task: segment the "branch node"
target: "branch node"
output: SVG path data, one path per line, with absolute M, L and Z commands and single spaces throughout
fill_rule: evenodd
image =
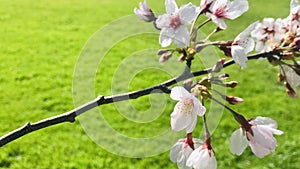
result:
M 97 105 L 103 105 L 101 104 L 105 103 L 105 99 L 103 95 L 99 95 L 96 99 L 97 101 Z

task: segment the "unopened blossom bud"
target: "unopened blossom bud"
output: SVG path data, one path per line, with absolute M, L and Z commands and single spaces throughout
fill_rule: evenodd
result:
M 183 83 L 183 86 L 184 88 L 189 89 L 192 87 L 193 81 L 192 79 L 187 79 L 189 80 L 185 80 Z
M 214 66 L 212 69 L 212 72 L 220 72 L 223 68 L 223 66 L 226 60 L 225 58 L 222 58 L 219 60 L 218 61 Z
M 290 97 L 295 98 L 297 97 L 295 90 L 293 89 L 289 83 L 285 82 L 286 90 L 287 93 Z
M 225 83 L 226 87 L 234 88 L 235 87 L 239 84 L 238 83 L 237 81 L 230 81 L 232 82 L 227 82 Z
M 157 51 L 157 55 L 161 55 L 166 53 L 170 50 L 166 49 L 161 49 Z
M 229 103 L 233 105 L 238 104 L 243 102 L 243 99 L 238 97 L 230 96 L 226 96 L 226 101 Z
M 225 80 L 227 79 L 231 76 L 229 74 L 225 73 L 223 74 L 222 74 L 218 76 L 220 78 L 218 79 Z
M 163 53 L 159 59 L 159 62 L 162 63 L 166 61 L 170 58 L 172 57 L 172 53 L 164 53 L 164 55 Z
M 290 47 L 294 48 L 298 50 L 300 49 L 300 37 L 297 37 L 297 39 L 296 37 L 290 45 Z
M 151 9 L 149 9 L 148 5 L 146 1 L 146 0 L 144 2 L 140 2 L 139 7 L 139 9 L 135 8 L 134 11 L 135 14 L 142 20 L 146 22 L 151 22 L 156 20 L 154 19 L 156 19 L 154 14 Z
M 278 80 L 281 84 L 282 83 L 286 80 L 285 79 L 284 75 L 280 74 L 282 73 L 278 73 Z
M 186 60 L 186 57 L 183 55 L 181 55 L 178 59 L 179 62 L 182 62 Z

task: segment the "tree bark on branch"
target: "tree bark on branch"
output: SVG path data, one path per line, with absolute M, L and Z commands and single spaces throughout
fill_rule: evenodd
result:
M 75 118 L 81 114 L 89 110 L 102 105 L 131 99 L 135 99 L 140 97 L 154 93 L 164 93 L 168 94 L 172 91 L 167 87 L 169 87 L 177 83 L 190 78 L 199 76 L 207 74 L 211 72 L 212 68 L 208 68 L 206 69 L 194 72 L 190 72 L 185 70 L 180 76 L 176 77 L 164 82 L 148 88 L 136 91 L 126 93 L 117 95 L 107 96 L 99 96 L 95 99 L 91 101 L 68 112 L 55 116 L 33 123 L 28 122 L 23 126 L 12 131 L 0 137 L 0 147 L 1 147 L 25 135 L 38 130 L 44 128 L 65 122 L 75 122 Z M 275 54 L 277 54 L 275 50 L 272 52 L 264 53 L 248 56 L 248 60 L 254 59 L 271 57 Z M 234 60 L 229 60 L 224 64 L 224 68 L 234 64 Z

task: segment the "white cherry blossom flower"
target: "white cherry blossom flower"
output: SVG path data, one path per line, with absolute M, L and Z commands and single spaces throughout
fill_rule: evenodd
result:
M 225 22 L 224 23 L 224 19 L 228 19 L 232 20 L 235 19 L 240 16 L 245 12 L 247 11 L 249 7 L 248 2 L 247 0 L 237 0 L 233 1 L 225 0 L 216 0 L 210 7 L 210 11 L 213 13 L 207 13 L 207 16 L 211 18 L 213 22 L 217 24 L 219 28 L 224 29 L 226 29 L 227 26 Z
M 170 151 L 170 158 L 172 162 L 177 163 L 179 169 L 191 169 L 191 167 L 186 166 L 186 162 L 188 158 L 193 151 L 193 149 L 188 145 L 187 140 L 188 139 L 181 139 L 174 145 L 173 146 Z M 203 142 L 199 139 L 193 138 L 194 146 L 196 148 L 198 148 Z
M 239 129 L 234 132 L 233 133 L 230 139 L 230 151 L 234 154 L 241 155 L 248 145 L 249 145 L 252 151 L 257 157 L 262 158 L 267 155 L 274 151 L 277 145 L 277 141 L 272 134 L 279 135 L 283 134 L 283 132 L 277 129 L 277 122 L 269 118 L 263 117 L 258 117 L 254 119 L 253 119 L 247 124 L 251 127 L 247 129 L 244 129 L 248 127 L 243 126 Z
M 253 37 L 256 41 L 256 51 L 259 52 L 266 52 L 270 51 L 279 46 L 280 46 L 280 44 L 285 35 L 286 31 L 283 20 L 282 19 L 278 19 L 276 20 L 273 18 L 264 18 L 262 23 L 258 23 L 255 28 L 251 33 L 251 37 Z
M 197 14 L 197 8 L 191 3 L 182 6 L 178 9 L 177 5 L 175 1 L 176 0 L 167 0 L 165 1 L 166 9 L 167 14 L 160 15 L 156 21 L 156 27 L 160 29 L 161 29 L 159 40 L 159 44 L 160 43 L 162 47 L 166 47 L 170 45 L 172 42 L 174 43 L 181 48 L 182 48 L 186 47 L 189 43 L 190 39 L 190 34 L 187 27 L 195 18 Z
M 254 49 L 255 42 L 254 42 L 253 38 L 248 37 L 253 29 L 255 28 L 258 22 L 258 20 L 250 25 L 234 39 L 233 46 L 232 44 L 231 51 L 232 57 L 235 62 L 236 63 L 242 67 L 240 68 L 246 68 L 246 61 L 248 60 L 247 55 L 250 52 Z
M 198 148 L 193 151 L 189 157 L 186 163 L 187 166 L 192 167 L 195 169 L 216 169 L 217 167 L 217 162 L 215 157 L 214 154 L 213 150 L 205 143 Z
M 144 2 L 140 2 L 139 5 L 140 9 L 135 8 L 134 11 L 134 12 L 140 19 L 145 21 L 147 22 L 151 22 L 155 20 L 155 16 L 151 9 L 149 9 L 148 5 L 146 1 L 146 0 Z
M 206 110 L 206 108 L 200 103 L 199 99 L 198 99 L 186 90 L 185 88 L 181 87 L 174 87 L 172 89 L 170 97 L 174 100 L 180 101 L 175 105 L 174 110 L 171 115 L 171 126 L 172 130 L 176 131 L 180 131 L 184 129 L 186 129 L 186 133 L 191 133 L 194 129 L 196 125 L 197 121 L 197 116 L 203 116 Z

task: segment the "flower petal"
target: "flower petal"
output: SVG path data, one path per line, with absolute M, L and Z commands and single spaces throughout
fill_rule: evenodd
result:
M 238 45 L 244 48 L 245 52 L 246 53 L 247 53 L 251 52 L 254 48 L 255 43 L 253 39 L 251 38 L 247 38 L 243 39 L 244 40 L 238 42 Z
M 230 139 L 230 150 L 233 154 L 240 155 L 241 155 L 248 145 L 248 140 L 247 142 L 245 135 L 244 137 L 243 131 L 240 127 L 239 129 L 233 132 Z
M 180 101 L 179 100 L 187 97 L 191 98 L 194 97 L 192 94 L 187 91 L 184 87 L 180 86 L 175 86 L 177 87 L 173 87 L 171 91 L 170 97 L 174 100 Z
M 191 114 L 192 118 L 191 116 L 192 122 L 191 123 L 187 125 L 186 129 L 186 133 L 192 133 L 195 128 L 195 127 L 197 123 L 197 114 L 193 112 L 191 112 Z
M 205 114 L 206 110 L 206 109 L 197 98 L 194 98 L 193 101 L 194 106 L 194 110 L 195 114 L 197 114 L 199 116 L 203 116 Z
M 246 68 L 246 62 L 248 59 L 246 55 L 245 50 L 244 48 L 238 45 L 235 45 L 231 47 L 231 51 L 233 59 L 235 62 L 236 63 L 242 67 L 242 68 Z
M 227 27 L 227 26 L 223 19 L 215 17 L 215 15 L 212 15 L 211 18 L 214 23 L 218 25 L 217 26 L 221 29 L 226 29 Z
M 258 116 L 259 117 L 257 117 L 249 122 L 251 124 L 262 125 L 266 125 L 272 128 L 277 129 L 278 126 L 276 121 L 272 119 L 271 118 Z
M 182 48 L 186 47 L 189 43 L 190 38 L 190 34 L 188 30 L 185 26 L 181 25 L 176 29 L 175 28 L 175 32 L 174 36 L 175 35 L 172 40 L 173 40 L 173 41 L 178 47 Z
M 187 113 L 181 112 L 186 110 L 182 110 L 183 108 L 181 104 L 183 103 L 179 102 L 175 105 L 175 106 L 174 110 L 171 115 L 171 126 L 172 130 L 176 131 L 180 131 L 186 128 L 195 120 L 191 117 L 193 117 L 191 112 L 185 112 Z
M 260 21 L 257 21 L 251 24 L 243 31 L 233 40 L 236 41 L 237 41 L 245 39 L 249 34 L 250 36 L 251 32 L 252 32 L 259 22 Z
M 186 162 L 190 155 L 193 151 L 193 149 L 192 149 L 188 146 L 179 153 L 180 159 L 177 160 L 177 165 L 179 169 L 191 169 L 191 167 L 186 166 Z
M 236 0 L 231 3 L 229 8 L 226 14 L 226 17 L 230 19 L 234 19 L 240 16 L 249 9 L 249 5 L 247 0 Z
M 189 25 L 195 18 L 197 14 L 197 7 L 190 2 L 190 3 L 187 4 L 182 6 L 179 9 L 179 13 L 178 11 L 181 21 L 182 21 L 184 25 Z
M 176 0 L 166 0 L 165 2 L 166 10 L 167 14 L 171 14 L 177 11 L 178 9 L 178 7 L 175 1 Z
M 249 141 L 250 146 L 253 153 L 260 158 L 261 158 L 267 155 L 273 151 L 274 151 L 277 145 L 277 141 L 276 140 L 273 136 L 272 134 L 276 134 L 278 135 L 283 134 L 283 132 L 279 130 L 277 130 L 265 125 L 253 125 L 251 128 L 253 132 L 253 137 L 251 134 L 247 134 Z
M 174 31 L 173 29 L 163 28 L 160 33 L 159 42 L 160 43 L 162 47 L 166 47 L 170 45 L 172 43 L 172 39 L 174 35 Z
M 216 2 L 215 0 L 211 6 L 210 7 L 211 12 L 212 11 L 216 11 L 216 10 L 224 7 L 227 6 L 228 2 L 227 0 L 216 0 Z
M 170 151 L 170 160 L 175 163 L 177 163 L 178 156 L 180 151 L 182 150 L 184 143 L 185 142 L 176 142 L 176 144 L 174 144 Z
M 169 23 L 169 19 L 170 15 L 168 14 L 165 14 L 158 16 L 157 21 L 156 19 L 155 23 L 157 27 L 163 29 L 161 28 L 167 27 L 167 26 Z

